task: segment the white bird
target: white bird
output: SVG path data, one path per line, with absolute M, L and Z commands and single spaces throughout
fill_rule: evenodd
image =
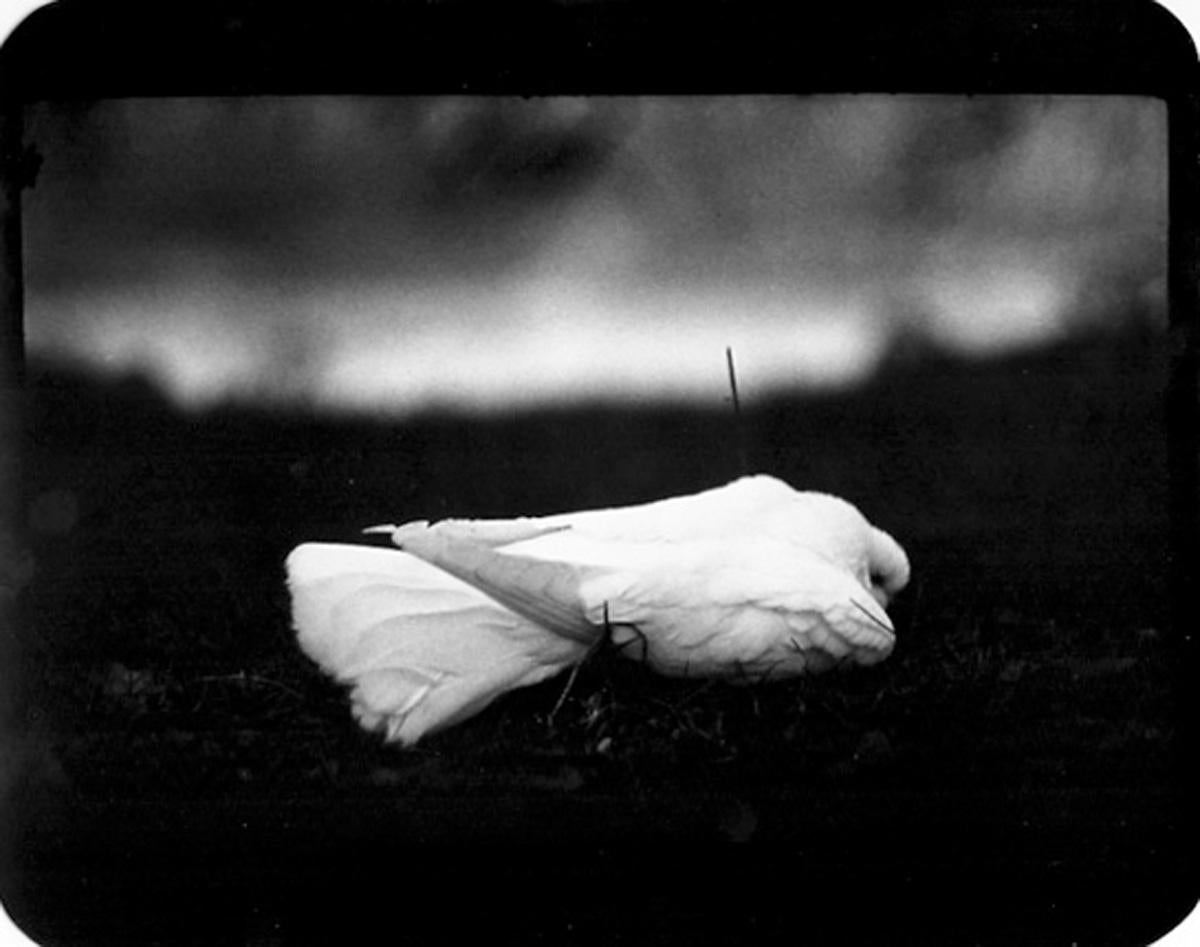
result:
M 508 690 L 537 683 L 579 662 L 605 640 L 667 676 L 721 676 L 744 681 L 789 677 L 849 662 L 867 665 L 883 660 L 892 650 L 896 634 L 884 608 L 909 579 L 909 560 L 895 539 L 870 524 L 853 505 L 830 495 L 798 491 L 770 476 L 752 476 L 700 493 L 634 506 L 519 519 L 419 521 L 365 530 L 389 534 L 397 549 L 339 544 L 302 544 L 290 553 L 286 565 L 295 626 L 302 649 L 326 671 L 352 687 L 353 713 L 365 728 L 384 731 L 388 740 L 407 745 L 475 714 Z

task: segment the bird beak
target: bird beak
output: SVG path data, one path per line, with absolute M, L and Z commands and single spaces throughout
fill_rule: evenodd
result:
M 396 531 L 397 527 L 389 524 L 390 525 L 377 525 L 366 528 L 362 530 L 362 534 L 384 534 L 391 535 Z

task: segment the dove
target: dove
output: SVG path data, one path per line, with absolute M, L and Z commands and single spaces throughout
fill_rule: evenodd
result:
M 846 664 L 873 665 L 892 653 L 896 632 L 885 608 L 910 579 L 910 562 L 901 546 L 847 501 L 824 493 L 798 491 L 775 477 L 755 475 L 694 494 L 623 507 L 509 519 L 447 519 L 368 527 L 364 533 L 387 535 L 394 547 L 308 542 L 293 549 L 285 563 L 294 629 L 301 649 L 325 671 L 349 686 L 353 714 L 362 726 L 406 747 L 478 713 L 506 692 L 542 681 L 578 664 L 604 644 L 664 675 L 752 682 L 789 678 Z

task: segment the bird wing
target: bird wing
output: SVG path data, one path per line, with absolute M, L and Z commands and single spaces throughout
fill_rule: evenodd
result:
M 480 520 L 446 519 L 429 528 L 452 538 L 493 547 L 522 543 L 566 529 L 574 530 L 593 539 L 623 542 L 685 541 L 716 538 L 752 530 L 802 495 L 782 481 L 765 475 L 757 475 L 694 494 L 629 506 L 564 513 L 538 517 Z
M 538 681 L 577 661 L 607 632 L 641 636 L 650 663 L 666 673 L 730 673 L 746 665 L 797 674 L 848 657 L 868 664 L 889 654 L 895 637 L 882 603 L 908 580 L 908 563 L 901 548 L 846 502 L 819 494 L 799 493 L 776 479 L 759 475 L 696 494 L 636 506 L 509 520 L 449 520 L 370 529 L 388 533 L 400 550 L 325 544 L 302 544 L 286 560 L 294 621 L 301 647 L 328 672 L 353 685 L 354 712 L 365 726 L 385 728 L 390 739 L 408 743 L 476 712 L 504 691 Z
M 355 716 L 369 729 L 384 729 L 389 739 L 407 744 L 473 714 L 506 691 L 540 681 L 579 660 L 587 650 L 583 644 L 553 632 L 506 607 L 483 592 L 446 571 L 399 550 L 311 542 L 293 549 L 286 562 L 294 623 L 301 648 L 331 675 L 351 685 Z
M 902 548 L 886 533 L 871 525 L 854 505 L 828 494 L 797 491 L 776 478 L 759 474 L 695 494 L 637 505 L 535 517 L 483 520 L 448 519 L 429 526 L 429 530 L 453 539 L 539 558 L 607 562 L 606 544 L 682 543 L 700 541 L 766 537 L 814 551 L 855 576 L 884 605 L 909 581 L 909 564 Z
M 650 567 L 598 574 L 581 588 L 587 614 L 593 622 L 636 628 L 648 648 L 648 659 L 661 671 L 674 674 L 686 666 L 688 673 L 729 673 L 739 668 L 772 661 L 786 651 L 804 653 L 819 652 L 839 661 L 849 656 L 863 664 L 880 660 L 892 650 L 895 638 L 893 626 L 885 611 L 850 573 L 816 553 L 771 540 L 741 540 L 724 543 L 704 542 L 661 549 L 671 554 Z M 813 666 L 813 661 L 800 660 L 797 671 Z
M 397 528 L 392 541 L 403 550 L 459 579 L 515 612 L 551 631 L 586 645 L 594 644 L 600 635 L 596 624 L 589 620 L 579 592 L 583 582 L 597 567 L 587 562 L 560 557 L 534 557 L 514 552 L 521 544 L 500 550 L 460 538 L 455 533 L 416 523 Z M 552 538 L 561 531 L 556 529 L 540 535 Z
M 417 522 L 393 530 L 393 541 L 403 549 L 465 581 L 531 621 L 581 643 L 595 643 L 606 624 L 636 627 L 661 655 L 688 652 L 687 663 L 718 669 L 722 660 L 732 667 L 743 650 L 746 660 L 786 640 L 805 651 L 823 651 L 837 659 L 852 655 L 863 661 L 886 656 L 894 646 L 894 627 L 872 590 L 866 567 L 875 531 L 849 503 L 820 495 L 801 495 L 771 478 L 751 478 L 708 493 L 636 507 L 522 520 Z M 803 534 L 797 543 L 787 530 L 753 529 L 762 523 L 742 519 L 772 507 L 785 509 L 786 525 Z M 729 533 L 713 538 L 710 527 L 733 514 Z M 631 513 L 641 526 L 625 526 Z

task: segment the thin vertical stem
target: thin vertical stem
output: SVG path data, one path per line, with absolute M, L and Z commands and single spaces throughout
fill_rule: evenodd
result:
M 745 427 L 741 411 L 733 353 L 731 347 L 727 346 L 725 352 L 734 413 L 736 432 L 737 453 L 740 471 L 742 475 L 749 475 L 751 471 L 748 458 Z
M 739 431 L 741 419 L 740 404 L 732 348 L 727 346 L 725 351 L 730 385 L 735 416 L 739 424 Z

